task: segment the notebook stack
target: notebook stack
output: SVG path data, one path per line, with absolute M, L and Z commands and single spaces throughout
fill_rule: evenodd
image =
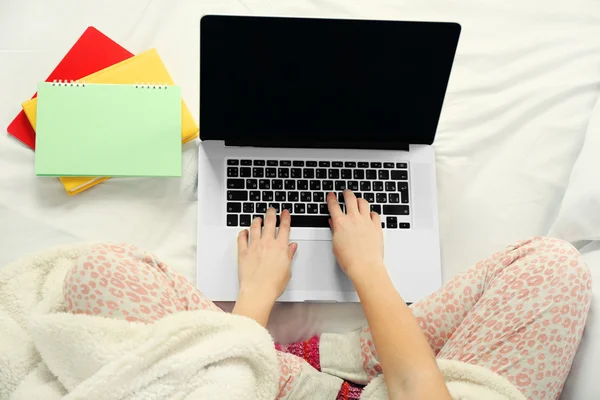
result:
M 37 176 L 58 176 L 69 195 L 77 194 L 114 176 L 153 176 L 164 177 L 181 176 L 181 144 L 198 137 L 198 127 L 181 97 L 180 88 L 175 85 L 158 53 L 153 49 L 135 56 L 93 27 L 89 27 L 44 82 L 38 85 L 38 93 L 22 104 L 23 109 L 7 128 L 8 133 L 36 151 L 35 168 Z

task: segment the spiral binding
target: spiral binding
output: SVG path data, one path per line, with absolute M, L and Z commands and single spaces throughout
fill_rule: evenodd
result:
M 166 90 L 168 86 L 167 84 L 155 83 L 148 83 L 142 82 L 140 83 L 136 83 L 135 86 L 136 88 L 147 89 L 157 89 L 161 90 L 162 89 Z
M 85 87 L 86 85 L 85 81 L 77 80 L 78 81 L 70 80 L 71 81 L 63 80 L 53 80 L 52 85 L 53 86 L 62 86 L 81 87 Z
M 70 81 L 64 80 L 53 80 L 52 86 L 61 86 L 80 87 L 84 87 L 87 85 L 85 81 L 81 80 L 75 80 L 77 81 L 71 80 Z M 135 86 L 136 88 L 145 89 L 153 89 L 166 90 L 170 86 L 166 84 L 154 83 L 148 83 L 142 82 L 140 83 L 136 83 Z

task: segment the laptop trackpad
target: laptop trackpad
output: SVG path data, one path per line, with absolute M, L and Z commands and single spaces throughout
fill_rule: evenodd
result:
M 297 240 L 298 248 L 292 266 L 292 277 L 287 290 L 302 291 L 313 291 L 342 292 L 353 291 L 352 283 L 338 265 L 333 254 L 331 241 L 321 240 Z

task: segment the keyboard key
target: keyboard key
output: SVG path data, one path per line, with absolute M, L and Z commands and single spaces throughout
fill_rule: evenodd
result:
M 389 171 L 387 170 L 379 170 L 378 177 L 381 180 L 385 180 L 389 179 Z
M 393 170 L 391 173 L 391 179 L 394 180 L 407 180 L 408 178 L 408 174 L 406 170 Z
M 264 166 L 265 164 L 265 160 L 254 160 L 253 163 L 254 166 Z
M 319 213 L 322 214 L 329 214 L 328 207 L 326 203 L 321 203 L 323 204 L 319 204 Z
M 283 180 L 279 179 L 275 179 L 271 181 L 271 188 L 275 190 L 278 190 L 283 189 Z
M 356 166 L 356 162 L 348 161 L 347 160 L 344 164 L 345 167 L 348 168 L 355 168 Z
M 261 199 L 261 192 L 259 191 L 250 191 L 250 201 L 260 201 Z
M 293 202 L 298 202 L 299 200 L 299 192 L 295 191 L 291 191 L 287 193 L 288 199 L 288 201 Z
M 376 170 L 374 170 L 368 169 L 370 170 L 366 170 L 366 179 L 368 180 L 372 180 L 377 179 L 377 174 Z
M 242 165 L 248 166 L 252 165 L 252 160 L 251 160 L 243 159 L 245 160 L 241 160 L 240 163 Z
M 354 170 L 353 173 L 353 178 L 356 179 L 364 179 L 365 170 Z
M 278 203 L 269 203 L 268 206 L 269 208 L 273 208 L 277 211 L 275 212 L 280 212 L 280 204 Z
M 334 187 L 333 185 L 333 181 L 331 180 L 324 180 L 322 183 L 322 190 L 328 191 L 332 191 Z
M 286 192 L 282 191 L 276 191 L 275 194 L 275 201 L 282 202 L 286 201 Z
M 290 174 L 290 169 L 288 168 L 279 168 L 278 171 L 278 177 L 281 178 L 289 178 Z
M 271 188 L 270 186 L 270 182 L 272 182 L 268 179 L 260 179 L 259 182 L 259 188 L 265 190 L 265 189 L 267 190 Z
M 332 167 L 337 168 L 341 168 L 343 165 L 344 164 L 340 161 L 336 161 L 332 162 Z
M 262 202 L 256 204 L 256 212 L 259 213 L 263 214 L 266 213 L 267 209 L 267 204 Z
M 396 168 L 402 169 L 406 169 L 407 167 L 407 163 L 396 163 Z
M 267 166 L 278 166 L 278 161 L 276 160 L 267 160 Z
M 388 181 L 389 182 L 385 182 L 385 191 L 389 192 L 396 191 L 396 184 L 397 183 Z
M 304 165 L 304 161 L 299 161 L 295 160 L 297 161 L 293 161 L 293 166 L 296 167 L 303 167 Z
M 317 162 L 315 161 L 306 161 L 306 166 L 309 167 L 317 167 Z
M 389 193 L 388 198 L 390 203 L 399 203 L 400 201 L 400 197 L 398 193 Z
M 348 181 L 347 184 L 347 188 L 353 191 L 355 191 L 359 190 L 359 186 L 358 181 Z
M 320 179 L 324 179 L 327 178 L 327 170 L 323 168 L 320 168 L 316 170 L 316 178 Z
M 346 189 L 346 182 L 344 181 L 335 181 L 335 190 L 338 191 L 342 191 Z
M 242 179 L 227 179 L 227 188 L 230 189 L 244 189 L 244 180 Z
M 284 160 L 280 161 L 280 166 L 291 166 L 291 161 L 289 160 Z
M 383 182 L 379 181 L 374 181 L 373 184 L 373 191 L 383 191 Z
M 227 226 L 232 227 L 238 226 L 238 216 L 235 214 L 228 214 L 227 217 Z
M 250 167 L 241 167 L 239 176 L 242 177 L 251 177 L 251 171 L 252 171 Z
M 409 229 L 410 227 L 410 223 L 400 223 L 399 226 L 400 229 Z
M 255 178 L 260 178 L 264 177 L 264 168 L 260 167 L 254 167 L 252 170 L 252 176 Z
M 263 191 L 262 194 L 262 199 L 263 203 L 265 201 L 270 202 L 268 201 L 273 201 L 274 196 L 273 191 Z
M 388 168 L 393 169 L 394 167 L 394 163 L 392 162 L 385 162 L 383 165 L 384 168 Z
M 409 202 L 408 189 L 408 184 L 404 183 L 402 183 L 398 185 L 398 188 L 400 192 L 401 199 L 401 203 L 406 204 Z
M 238 168 L 236 167 L 228 167 L 227 170 L 227 177 L 238 177 Z
M 382 229 L 385 229 L 385 223 L 383 222 L 381 222 L 381 225 Z
M 375 204 L 371 204 L 370 207 L 372 212 L 377 212 L 375 213 L 381 214 L 381 205 Z
M 244 203 L 243 206 L 243 212 L 246 213 L 250 214 L 254 213 L 254 203 Z
M 370 165 L 371 168 L 380 168 L 382 167 L 382 163 L 380 162 L 371 162 Z
M 342 204 L 343 202 L 344 204 L 345 199 L 344 201 L 343 193 L 339 192 L 341 193 L 338 193 L 338 203 Z
M 265 176 L 269 178 L 273 178 L 277 177 L 277 169 L 272 167 L 268 168 L 265 169 Z
M 409 206 L 401 205 L 384 205 L 383 208 L 383 213 L 386 215 L 408 215 L 409 213 Z
M 391 229 L 395 229 L 398 227 L 397 218 L 398 217 L 387 217 L 386 219 L 386 223 L 387 227 Z
M 227 205 L 227 212 L 230 213 L 237 213 L 241 212 L 242 206 L 242 204 L 238 202 L 228 202 Z
M 374 193 L 363 193 L 363 198 L 369 202 L 369 203 L 373 203 L 375 202 L 375 198 Z
M 307 179 L 311 179 L 314 178 L 315 171 L 313 170 L 315 169 L 308 168 L 304 168 L 303 173 L 303 177 Z
M 322 192 L 314 192 L 313 195 L 313 201 L 319 203 L 325 202 L 325 194 Z
M 228 159 L 227 161 L 227 165 L 235 165 L 235 166 L 239 165 L 239 160 L 233 159 Z
M 296 188 L 296 181 L 294 180 L 285 180 L 285 189 L 288 190 L 295 190 Z
M 258 181 L 255 179 L 246 179 L 246 189 L 256 189 L 258 186 Z
M 300 200 L 303 202 L 310 202 L 312 201 L 311 196 L 311 192 L 301 192 L 300 195 Z
M 282 212 L 284 210 L 288 210 L 291 214 L 293 211 L 293 207 L 292 203 L 283 203 L 281 208 Z
M 308 214 L 318 214 L 319 208 L 318 210 L 318 205 L 313 203 L 309 203 L 308 205 L 307 203 L 307 207 L 306 209 Z
M 377 193 L 376 196 L 376 202 L 379 203 L 387 203 L 387 194 L 385 193 Z
M 302 169 L 300 168 L 292 168 L 291 171 L 291 177 L 294 178 L 301 178 L 302 176 Z
M 310 190 L 314 190 L 316 191 L 321 190 L 321 182 L 318 180 L 311 180 L 310 183 Z
M 360 192 L 354 192 L 355 195 L 357 199 L 360 198 L 362 198 L 362 193 Z
M 319 163 L 319 167 L 330 167 L 330 162 L 328 161 L 320 161 Z
M 313 215 L 307 216 L 309 215 L 302 215 L 300 216 L 295 216 L 291 218 L 291 227 L 301 227 L 324 228 L 329 228 L 329 224 L 328 222 L 329 216 Z
M 244 191 L 240 191 L 228 190 L 227 193 L 227 200 L 232 201 L 247 201 L 248 199 L 248 192 Z
M 301 203 L 297 203 L 295 204 L 294 205 L 294 214 L 304 214 L 305 212 L 305 204 Z M 293 220 L 297 218 L 299 218 L 295 216 L 291 219 Z M 292 225 L 294 222 L 295 221 L 292 221 Z
M 371 189 L 371 182 L 367 181 L 361 181 L 360 184 L 360 190 L 363 191 L 370 191 Z
M 298 180 L 297 183 L 297 189 L 300 190 L 307 190 L 309 189 L 308 180 Z
M 352 179 L 352 170 L 348 169 L 342 169 L 341 172 L 341 178 L 344 179 Z
M 358 162 L 358 167 L 361 168 L 367 168 L 369 167 L 369 163 L 367 162 Z
M 339 179 L 339 174 L 340 170 L 336 169 L 329 169 L 328 172 L 328 178 L 331 179 Z
M 251 222 L 251 216 L 249 215 L 240 215 L 239 219 L 240 225 L 241 226 L 250 226 Z

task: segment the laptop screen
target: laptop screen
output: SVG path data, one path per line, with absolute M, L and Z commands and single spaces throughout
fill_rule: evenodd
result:
M 434 139 L 461 27 L 454 23 L 445 23 L 236 16 L 204 16 L 201 23 L 200 70 L 200 135 L 203 140 L 281 141 L 320 142 L 391 142 L 417 144 L 431 144 Z

